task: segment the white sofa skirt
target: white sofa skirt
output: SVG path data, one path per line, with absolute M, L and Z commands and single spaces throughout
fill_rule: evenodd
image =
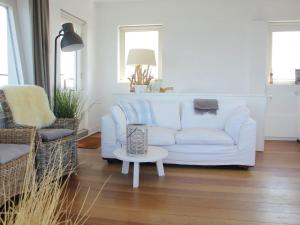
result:
M 212 166 L 225 165 L 234 165 L 255 166 L 255 154 L 251 154 L 250 152 L 239 152 L 236 146 L 232 147 L 228 146 L 220 146 L 188 145 L 174 145 L 170 146 L 158 146 L 168 150 L 168 157 L 163 161 L 168 164 L 191 165 L 208 165 Z M 114 159 L 113 151 L 122 145 L 116 145 L 114 146 L 103 146 L 101 154 L 104 159 Z
M 255 166 L 255 148 L 256 142 L 255 138 L 256 124 L 251 118 L 242 129 L 240 137 L 240 144 L 236 145 L 181 145 L 177 144 L 173 145 L 159 146 L 166 149 L 170 152 L 164 162 L 169 164 L 190 165 L 202 165 L 204 166 L 209 165 L 213 166 L 224 165 L 230 165 Z M 114 159 L 115 157 L 113 153 L 114 150 L 123 146 L 117 141 L 116 132 L 116 128 L 111 116 L 110 114 L 102 118 L 102 122 L 101 155 L 103 159 Z

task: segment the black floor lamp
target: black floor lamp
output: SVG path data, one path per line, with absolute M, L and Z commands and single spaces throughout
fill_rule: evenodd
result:
M 62 37 L 61 42 L 61 50 L 65 52 L 70 52 L 79 50 L 83 48 L 84 46 L 82 39 L 74 30 L 73 24 L 71 23 L 66 23 L 62 25 L 62 28 L 59 32 L 55 39 L 55 44 L 54 63 L 54 96 L 53 107 L 55 111 L 56 103 L 57 81 L 57 40 L 61 37 Z

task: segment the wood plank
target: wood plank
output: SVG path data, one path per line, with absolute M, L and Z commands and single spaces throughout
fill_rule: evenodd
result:
M 69 187 L 70 193 L 74 192 L 78 184 L 81 188 L 75 203 L 74 214 L 79 209 L 86 192 L 90 187 L 90 194 L 88 198 L 88 203 L 92 202 L 106 178 L 111 176 L 100 197 L 96 202 L 91 212 L 91 216 L 87 224 L 94 225 L 125 225 L 129 224 L 136 225 L 164 224 L 179 225 L 224 225 L 269 225 L 300 224 L 300 144 L 293 142 L 266 141 L 266 152 L 257 154 L 257 165 L 248 171 L 225 167 L 217 168 L 165 165 L 166 177 L 157 177 L 155 165 L 141 165 L 140 189 L 132 189 L 132 167 L 128 175 L 121 175 L 121 163 L 109 164 L 101 159 L 98 150 L 79 150 L 79 159 L 80 163 L 78 176 L 72 176 Z

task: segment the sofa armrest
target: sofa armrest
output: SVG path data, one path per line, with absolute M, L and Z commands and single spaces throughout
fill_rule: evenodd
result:
M 248 120 L 244 122 L 240 129 L 240 131 L 237 145 L 239 150 L 241 151 L 245 151 L 256 152 L 256 122 L 251 118 L 248 119 Z
M 101 142 L 102 146 L 105 145 L 114 145 L 117 143 L 116 126 L 114 121 L 113 120 L 112 115 L 108 114 L 110 115 L 106 115 L 101 118 Z
M 234 110 L 234 111 L 227 120 L 225 124 L 225 132 L 231 136 L 234 141 L 235 144 L 237 144 L 239 140 L 239 136 L 242 125 L 250 118 L 250 112 L 248 108 L 246 107 L 238 107 L 238 108 Z

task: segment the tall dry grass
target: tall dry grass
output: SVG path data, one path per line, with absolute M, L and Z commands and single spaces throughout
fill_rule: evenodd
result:
M 23 193 L 20 197 L 20 200 L 16 203 L 12 201 L 3 208 L 5 212 L 2 218 L 0 218 L 0 224 L 7 225 L 81 225 L 85 224 L 89 217 L 89 214 L 93 206 L 100 195 L 103 189 L 110 178 L 110 177 L 107 178 L 92 202 L 87 205 L 87 199 L 89 192 L 88 190 L 80 208 L 76 215 L 74 215 L 74 203 L 79 192 L 78 186 L 74 194 L 72 196 L 67 187 L 70 179 L 70 175 L 63 179 L 62 178 L 64 168 L 61 162 L 54 166 L 50 165 L 49 164 L 48 169 L 43 177 L 38 180 L 36 171 L 34 165 L 34 154 L 31 153 L 28 159 L 25 178 L 24 180 Z M 58 150 L 53 157 L 55 157 L 55 161 L 62 162 L 63 158 L 63 154 L 58 145 Z

